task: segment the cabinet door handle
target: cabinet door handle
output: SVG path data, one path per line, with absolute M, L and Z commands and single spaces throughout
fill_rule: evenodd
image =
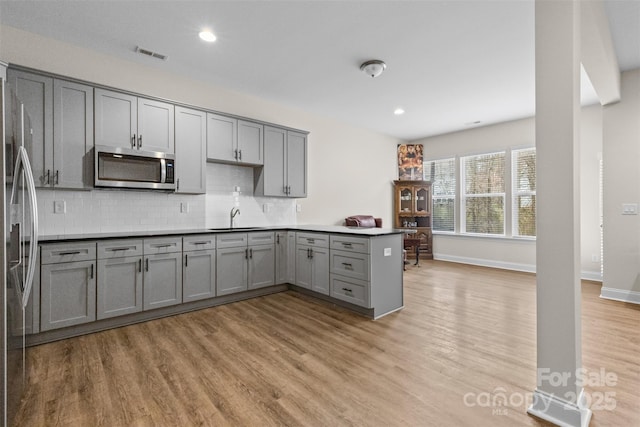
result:
M 71 255 L 76 255 L 81 253 L 81 251 L 69 251 L 65 252 L 61 252 L 57 254 L 60 256 Z
M 192 242 L 193 245 L 202 245 L 210 243 L 210 241 L 199 241 L 195 242 Z
M 142 137 L 141 133 L 138 137 L 138 148 L 141 148 L 142 146 Z
M 48 168 L 45 177 L 46 175 L 46 183 L 47 185 L 50 184 L 50 171 Z
M 138 264 L 138 270 L 141 274 L 142 270 L 142 259 L 139 259 Z
M 179 191 L 180 187 L 180 181 L 179 177 L 176 181 L 176 191 Z
M 188 267 L 188 254 L 185 254 L 185 267 Z
M 242 150 L 238 150 L 239 155 L 239 159 L 241 162 L 242 158 Z
M 234 159 L 237 160 L 238 160 L 238 150 L 236 149 L 234 149 Z
M 353 268 L 353 267 L 351 263 L 347 263 L 343 262 L 342 265 L 346 268 L 354 269 Z
M 170 244 L 172 243 L 168 244 L 154 244 L 150 245 L 150 247 L 155 248 L 162 248 L 174 246 L 174 244 Z
M 133 134 L 131 143 L 132 149 L 135 149 L 136 147 L 136 134 Z
M 57 185 L 59 184 L 59 170 L 56 170 L 55 172 L 55 176 L 54 180 L 55 180 L 54 184 Z
M 280 244 L 280 236 L 278 233 L 276 236 L 276 244 Z
M 246 249 L 245 250 L 245 259 L 248 259 L 249 257 L 248 253 L 249 253 L 248 251 L 250 250 Z
M 346 292 L 352 293 L 352 289 L 347 288 L 343 287 L 342 290 Z
M 249 250 L 249 254 L 251 259 L 253 258 L 253 250 L 251 247 Z
M 145 271 L 147 271 L 148 273 L 149 269 L 149 260 L 147 257 L 145 260 Z
M 106 248 L 107 251 L 111 251 L 113 252 L 118 251 L 122 251 L 132 249 L 132 247 L 116 247 L 114 248 Z
M 291 186 L 287 186 L 287 194 L 290 195 L 291 193 Z
M 94 266 L 93 262 L 90 266 L 90 278 L 93 279 L 94 277 Z
M 310 253 L 310 258 L 313 258 L 314 256 L 313 248 L 312 250 L 311 248 L 309 249 Z
M 345 247 L 352 248 L 352 243 L 347 242 L 343 242 L 342 245 Z

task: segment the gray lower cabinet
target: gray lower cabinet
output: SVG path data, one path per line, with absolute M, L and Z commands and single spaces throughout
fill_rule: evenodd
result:
M 98 258 L 97 319 L 104 319 L 138 312 L 142 311 L 143 289 L 143 243 L 142 239 L 119 239 L 115 240 L 98 241 L 97 246 Z
M 247 266 L 248 262 L 247 253 L 247 246 L 242 247 L 218 248 L 216 252 L 217 273 L 216 274 L 216 295 L 220 296 L 235 293 L 247 290 Z
M 253 232 L 251 233 L 228 233 L 217 235 L 217 242 L 216 259 L 217 265 L 216 282 L 217 296 L 224 295 L 275 285 L 275 238 L 273 232 Z
M 215 248 L 216 240 L 215 235 L 210 234 L 208 235 L 184 236 L 183 241 L 183 302 L 187 302 L 216 297 L 216 253 Z
M 329 236 L 327 235 L 308 233 L 297 233 L 295 283 L 298 286 L 327 295 L 330 293 L 329 272 L 329 251 L 328 246 Z
M 248 289 L 255 289 L 275 285 L 275 249 L 273 244 L 269 244 L 267 245 L 259 245 L 249 246 L 248 273 Z
M 296 246 L 295 245 L 295 232 L 285 231 L 276 232 L 276 241 L 275 245 L 276 249 L 276 263 L 275 282 L 276 284 L 295 283 Z
M 142 268 L 142 255 L 137 256 L 121 257 L 98 260 L 98 274 L 97 317 L 99 320 L 138 312 L 142 311 L 142 293 L 143 289 L 142 284 L 143 275 Z
M 182 239 L 178 237 L 160 237 L 144 239 L 143 309 L 147 310 L 180 304 L 182 303 Z
M 80 243 L 78 244 L 54 244 L 41 246 L 40 293 L 40 330 L 44 331 L 96 321 L 96 254 L 95 243 Z
M 143 310 L 147 310 L 174 305 L 182 303 L 182 272 L 181 253 L 169 253 L 163 254 L 145 255 L 144 259 L 143 294 Z

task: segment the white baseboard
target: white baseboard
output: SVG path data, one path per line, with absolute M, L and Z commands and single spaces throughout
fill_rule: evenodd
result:
M 473 265 L 517 271 L 535 273 L 536 269 L 535 265 L 515 263 L 484 259 L 473 258 L 444 254 L 434 254 L 434 259 L 439 260 Z
M 536 266 L 531 264 L 526 264 L 506 262 L 487 259 L 482 259 L 443 254 L 438 254 L 434 254 L 434 259 L 439 260 L 474 265 L 493 268 L 534 273 L 536 272 Z M 598 272 L 581 271 L 581 279 L 602 282 L 602 275 Z
M 539 390 L 535 390 L 533 404 L 528 408 L 527 412 L 532 415 L 547 421 L 561 427 L 588 427 L 593 412 L 586 406 L 586 398 L 582 389 L 576 404 L 559 398 L 551 394 Z
M 600 298 L 606 299 L 620 301 L 629 303 L 640 304 L 640 292 L 623 290 L 612 288 L 604 287 L 604 285 L 601 289 L 601 293 Z

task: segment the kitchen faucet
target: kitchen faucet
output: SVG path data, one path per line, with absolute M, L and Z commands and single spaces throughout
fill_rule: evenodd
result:
M 230 228 L 233 228 L 234 219 L 238 214 L 239 216 L 240 212 L 239 208 L 233 207 L 230 212 Z

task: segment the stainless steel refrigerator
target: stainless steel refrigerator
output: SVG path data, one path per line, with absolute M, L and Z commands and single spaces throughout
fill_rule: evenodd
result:
M 1 88 L 0 126 L 2 138 L 2 145 L 0 157 L 3 184 L 0 189 L 4 207 L 1 212 L 2 220 L 2 237 L 5 244 L 0 265 L 0 276 L 3 282 L 0 305 L 2 321 L 1 358 L 2 386 L 0 387 L 2 404 L 2 417 L 1 422 L 2 426 L 12 425 L 16 411 L 19 407 L 27 380 L 27 362 L 25 342 L 25 319 L 26 309 L 29 303 L 37 261 L 38 231 L 38 221 L 36 192 L 29 157 L 31 149 L 31 126 L 24 107 L 4 78 L 0 78 Z

